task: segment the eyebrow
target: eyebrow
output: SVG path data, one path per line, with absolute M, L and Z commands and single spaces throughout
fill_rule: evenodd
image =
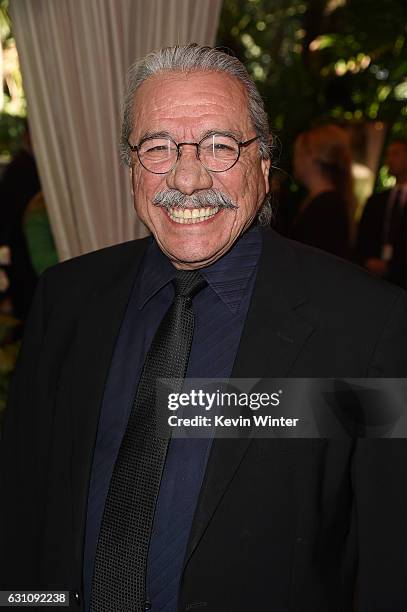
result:
M 212 129 L 206 131 L 202 133 L 198 139 L 198 142 L 205 138 L 218 134 L 226 136 L 230 136 L 234 138 L 240 142 L 242 138 L 242 133 L 230 130 L 218 129 Z M 139 140 L 140 144 L 141 142 L 151 138 L 170 138 L 176 142 L 175 138 L 167 131 L 146 131 Z
M 141 137 L 139 141 L 140 142 L 141 142 L 149 138 L 172 138 L 172 137 L 169 132 L 165 131 L 146 131 Z
M 230 136 L 234 138 L 239 141 L 241 140 L 242 136 L 241 132 L 237 132 L 232 130 L 216 129 L 212 129 L 207 131 L 202 134 L 200 140 L 206 137 L 212 136 L 218 134 L 226 136 Z

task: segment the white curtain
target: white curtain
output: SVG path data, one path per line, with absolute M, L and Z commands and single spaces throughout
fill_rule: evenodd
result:
M 26 94 L 32 139 L 50 219 L 60 257 L 64 259 L 143 235 L 146 231 L 136 218 L 131 199 L 128 172 L 120 163 L 118 153 L 122 104 L 128 66 L 150 51 L 164 46 L 193 42 L 212 45 L 215 39 L 222 0 L 11 0 L 10 9 Z

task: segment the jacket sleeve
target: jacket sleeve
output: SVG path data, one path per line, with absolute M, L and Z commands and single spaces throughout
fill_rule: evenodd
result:
M 407 378 L 407 292 L 401 289 L 393 304 L 384 326 L 380 334 L 371 357 L 368 369 L 368 376 L 380 378 Z
M 353 483 L 355 494 L 358 548 L 358 579 L 356 601 L 356 612 L 381 612 L 386 609 L 395 612 L 404 612 L 407 608 L 407 438 L 393 439 L 363 439 L 358 441 L 353 464 Z M 400 388 L 406 391 L 407 381 L 407 302 L 405 293 L 400 291 L 400 296 L 396 301 L 378 342 L 370 363 L 369 376 L 380 377 L 399 378 Z
M 42 344 L 45 332 L 44 299 L 46 281 L 44 275 L 39 283 L 29 317 L 26 323 L 23 342 L 14 374 L 5 417 L 0 449 L 0 588 L 31 587 L 28 583 L 23 582 L 29 578 L 24 576 L 24 568 L 29 568 L 35 573 L 34 553 L 36 546 L 40 546 L 39 514 L 42 508 L 32 507 L 31 500 L 35 498 L 33 492 L 45 477 L 39 468 L 37 411 L 38 405 L 34 399 L 36 395 L 37 379 Z M 27 528 L 29 532 L 37 534 L 38 542 L 28 548 L 24 534 Z M 41 448 L 41 452 L 46 452 L 46 448 Z M 21 529 L 15 529 L 16 524 Z

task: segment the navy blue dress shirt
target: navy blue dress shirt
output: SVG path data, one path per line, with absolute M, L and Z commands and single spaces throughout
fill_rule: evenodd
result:
M 152 239 L 138 273 L 116 344 L 106 384 L 100 417 L 89 488 L 84 554 L 84 584 L 85 610 L 89 609 L 93 569 L 100 526 L 111 476 L 130 412 L 146 355 L 159 324 L 173 300 L 174 292 L 171 281 L 175 275 L 175 268 Z M 262 242 L 261 231 L 255 226 L 243 235 L 223 257 L 200 271 L 209 284 L 194 299 L 195 327 L 187 374 L 188 378 L 230 378 L 253 289 Z M 147 595 L 153 611 L 175 612 L 179 582 L 181 577 L 184 556 L 211 443 L 208 439 L 174 439 L 170 441 L 158 498 L 149 553 L 147 573 Z

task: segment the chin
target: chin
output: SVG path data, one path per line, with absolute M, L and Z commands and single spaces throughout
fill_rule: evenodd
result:
M 179 245 L 175 246 L 163 244 L 160 244 L 161 249 L 174 264 L 185 265 L 189 267 L 203 267 L 212 263 L 222 256 L 227 249 L 226 247 L 222 248 L 191 248 L 191 245 L 185 245 L 185 249 Z
M 209 252 L 205 252 L 193 253 L 187 251 L 179 250 L 167 251 L 166 252 L 169 258 L 175 263 L 183 264 L 192 265 L 199 267 L 203 267 L 207 265 L 217 259 L 220 255 L 213 251 Z

